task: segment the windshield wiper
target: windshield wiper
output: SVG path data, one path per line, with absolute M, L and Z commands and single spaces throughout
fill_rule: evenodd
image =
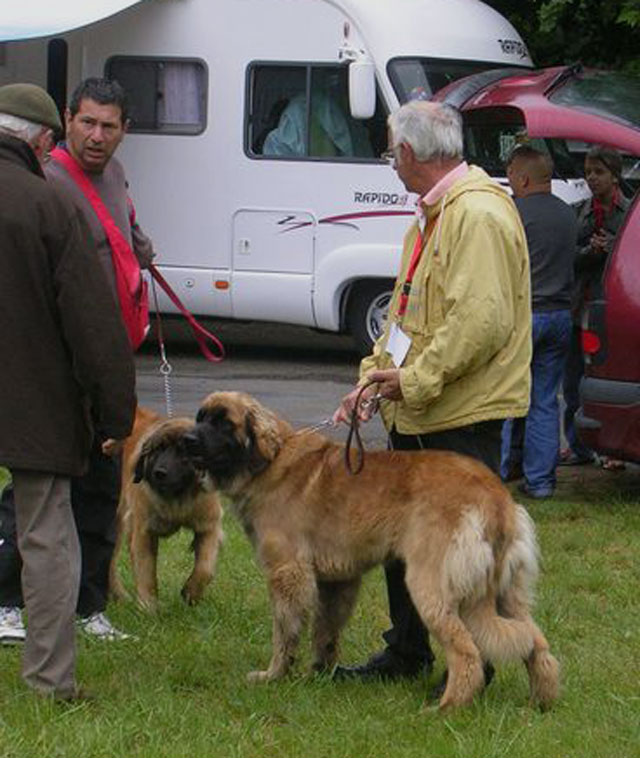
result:
M 555 88 L 569 79 L 583 72 L 583 65 L 581 62 L 577 62 L 568 66 L 558 73 L 547 86 L 543 93 L 546 96 Z

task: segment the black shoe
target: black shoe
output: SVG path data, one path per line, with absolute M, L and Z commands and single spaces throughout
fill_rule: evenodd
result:
M 72 692 L 61 695 L 57 694 L 54 695 L 54 701 L 60 704 L 74 706 L 86 703 L 92 703 L 96 701 L 96 696 L 91 690 L 87 690 L 84 686 L 76 686 Z
M 388 648 L 371 657 L 366 663 L 352 666 L 336 666 L 332 676 L 334 680 L 354 679 L 369 680 L 374 679 L 395 680 L 403 678 L 413 678 L 423 675 L 428 676 L 433 663 L 429 660 L 402 657 Z
M 521 463 L 513 463 L 510 467 L 506 475 L 503 479 L 504 482 L 509 482 L 518 481 L 522 479 L 524 475 L 523 469 Z
M 448 677 L 448 671 L 445 671 L 440 681 L 429 691 L 429 699 L 440 700 L 443 695 L 446 688 Z M 495 668 L 489 661 L 483 664 L 484 680 L 484 686 L 483 691 L 489 686 L 495 675 Z
M 76 706 L 86 703 L 91 703 L 95 702 L 96 698 L 95 694 L 84 687 L 76 685 L 71 691 L 57 692 L 59 691 L 47 691 L 35 689 L 36 694 L 40 697 L 47 699 L 51 699 L 54 703 L 63 705 Z

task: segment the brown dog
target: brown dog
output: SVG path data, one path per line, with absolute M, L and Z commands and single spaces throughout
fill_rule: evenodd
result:
M 342 447 L 315 433 L 298 433 L 248 395 L 232 392 L 209 394 L 198 413 L 193 434 L 187 435 L 187 445 L 196 463 L 209 473 L 214 487 L 227 496 L 253 544 L 267 578 L 274 615 L 272 659 L 267 670 L 250 673 L 251 680 L 268 681 L 284 676 L 293 660 L 306 615 L 313 610 L 313 645 L 314 669 L 329 669 L 336 663 L 339 635 L 354 606 L 362 573 L 393 556 L 405 561 L 407 587 L 424 623 L 444 648 L 449 674 L 440 708 L 468 704 L 484 684 L 483 661 L 524 660 L 528 669 L 532 699 L 545 707 L 558 696 L 559 668 L 545 638 L 530 616 L 531 594 L 537 571 L 537 548 L 533 523 L 522 506 L 516 504 L 498 478 L 481 463 L 450 452 L 370 452 L 360 475 L 351 477 L 345 469 Z
M 144 608 L 154 610 L 157 604 L 157 555 L 159 537 L 168 537 L 183 527 L 193 530 L 194 568 L 180 592 L 188 604 L 198 603 L 212 578 L 222 537 L 222 510 L 216 493 L 203 487 L 203 474 L 195 468 L 185 451 L 184 435 L 193 428 L 194 420 L 183 418 L 164 419 L 145 408 L 137 408 L 134 429 L 124 446 L 121 496 L 118 508 L 118 530 L 116 546 L 110 568 L 110 589 L 115 598 L 127 596 L 118 574 L 116 565 L 122 541 L 127 538 L 138 603 Z

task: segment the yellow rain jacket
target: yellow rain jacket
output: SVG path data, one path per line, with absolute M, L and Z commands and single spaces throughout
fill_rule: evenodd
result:
M 381 412 L 386 428 L 405 434 L 431 433 L 487 420 L 523 416 L 528 412 L 530 392 L 531 320 L 529 260 L 524 230 L 512 198 L 481 169 L 473 165 L 434 206 L 422 205 L 427 221 L 422 254 L 413 278 L 405 314 L 398 316 L 399 300 L 419 228 L 416 220 L 405 236 L 401 265 L 390 306 L 386 330 L 376 343 L 372 354 L 362 361 L 360 369 L 361 383 L 372 369 L 395 368 L 391 356 L 386 350 L 391 323 L 397 323 L 412 342 L 400 369 L 403 401 L 382 401 Z

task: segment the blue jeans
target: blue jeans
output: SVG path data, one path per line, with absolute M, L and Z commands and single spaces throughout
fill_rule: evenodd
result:
M 501 473 L 504 477 L 511 466 L 521 461 L 525 482 L 529 490 L 541 494 L 553 493 L 556 481 L 555 473 L 560 445 L 560 423 L 558 395 L 571 334 L 572 323 L 569 310 L 537 311 L 533 312 L 532 327 L 533 353 L 531 367 L 532 383 L 529 413 L 525 419 L 508 420 L 503 427 Z M 523 445 L 521 451 L 511 445 L 513 423 L 524 423 Z

